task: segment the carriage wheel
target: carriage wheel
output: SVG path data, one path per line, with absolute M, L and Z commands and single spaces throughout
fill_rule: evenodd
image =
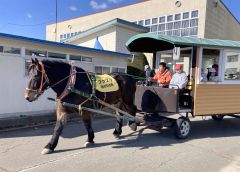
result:
M 222 121 L 224 117 L 224 115 L 212 115 L 212 119 L 216 121 Z
M 189 136 L 191 128 L 190 121 L 188 118 L 184 117 L 181 117 L 177 119 L 175 125 L 175 133 L 177 137 L 177 138 L 181 139 L 185 139 Z

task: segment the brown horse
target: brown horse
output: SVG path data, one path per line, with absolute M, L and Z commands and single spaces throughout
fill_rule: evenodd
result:
M 57 61 L 52 61 L 46 60 L 40 61 L 32 59 L 29 69 L 30 79 L 27 87 L 25 93 L 25 97 L 30 103 L 38 99 L 38 97 L 42 95 L 44 91 L 50 88 L 56 93 L 58 99 L 59 99 L 63 102 L 65 102 L 78 105 L 84 102 L 86 98 L 76 94 L 72 93 L 66 93 L 66 88 L 70 86 L 70 85 L 79 90 L 88 94 L 92 94 L 92 87 L 91 82 L 87 74 L 83 69 L 76 67 L 74 69 L 75 74 L 73 76 L 73 69 L 72 65 L 63 62 Z M 103 93 L 96 91 L 96 96 L 100 99 L 110 104 L 116 105 L 117 103 L 119 108 L 126 111 L 130 114 L 134 116 L 136 112 L 136 108 L 134 104 L 134 97 L 136 89 L 136 85 L 135 80 L 131 77 L 125 74 L 115 73 L 111 74 L 116 80 L 119 86 L 119 90 L 114 92 L 107 93 Z M 76 109 L 62 106 L 62 103 L 57 103 L 57 107 L 56 112 L 57 119 L 52 138 L 42 151 L 42 154 L 47 154 L 52 153 L 57 145 L 60 136 L 62 132 L 63 128 L 66 123 L 67 115 L 76 112 L 80 112 Z M 82 113 L 82 119 L 84 123 L 86 129 L 88 133 L 88 138 L 85 144 L 86 147 L 94 144 L 94 132 L 92 128 L 91 121 L 91 113 L 84 111 Z M 116 127 L 113 133 L 116 136 L 120 136 L 122 132 L 122 119 L 117 119 Z M 137 130 L 137 124 L 129 121 L 129 125 L 132 130 Z M 92 109 L 93 104 L 91 101 L 89 101 L 83 105 Z M 74 79 L 74 82 L 69 81 Z M 75 78 L 71 77 L 74 76 Z

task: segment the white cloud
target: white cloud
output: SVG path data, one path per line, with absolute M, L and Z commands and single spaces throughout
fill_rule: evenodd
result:
M 113 3 L 118 3 L 124 0 L 107 0 L 108 2 Z
M 29 13 L 28 12 L 27 17 L 30 19 L 34 17 Z
M 94 9 L 96 10 L 101 9 L 106 9 L 108 7 L 106 3 L 101 3 L 101 4 L 95 1 L 96 0 L 91 0 L 90 2 L 90 6 Z
M 70 11 L 77 11 L 78 10 L 76 6 L 72 5 L 68 7 Z

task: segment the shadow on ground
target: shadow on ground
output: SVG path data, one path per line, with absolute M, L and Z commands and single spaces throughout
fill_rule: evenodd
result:
M 112 148 L 138 147 L 141 149 L 146 149 L 150 147 L 163 146 L 168 146 L 181 143 L 187 142 L 194 139 L 215 138 L 229 137 L 240 136 L 240 120 L 233 118 L 227 118 L 222 121 L 205 120 L 193 121 L 191 124 L 192 128 L 190 137 L 188 139 L 182 140 L 177 139 L 174 134 L 174 129 L 163 129 L 159 131 L 155 131 L 144 133 L 145 130 L 150 128 L 148 127 L 140 127 L 137 131 L 126 134 L 126 128 L 123 129 L 123 135 L 119 138 L 113 141 L 108 142 L 108 141 L 101 143 L 97 142 L 97 137 L 95 138 L 96 144 L 92 148 L 108 146 L 112 146 Z M 23 130 L 11 132 L 7 132 L 0 134 L 0 138 L 23 137 L 30 137 L 47 135 L 51 135 L 53 131 L 53 126 L 49 127 L 50 126 L 37 129 L 33 129 Z M 66 126 L 62 135 L 63 138 L 70 138 L 79 137 L 86 134 L 83 124 L 79 122 L 70 123 L 70 124 Z M 115 120 L 111 119 L 103 119 L 99 120 L 95 120 L 93 123 L 96 137 L 99 132 L 111 129 L 113 130 L 115 124 Z M 73 149 L 56 150 L 55 154 L 56 153 L 78 150 L 84 148 L 78 147 Z M 109 139 L 113 140 L 112 138 Z

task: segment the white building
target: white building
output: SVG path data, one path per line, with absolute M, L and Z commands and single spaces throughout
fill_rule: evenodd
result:
M 27 62 L 28 63 L 32 57 L 41 59 L 58 60 L 62 60 L 67 62 L 70 60 L 75 60 L 76 65 L 88 71 L 94 72 L 96 71 L 105 73 L 118 71 L 122 72 L 126 72 L 127 68 L 127 61 L 130 56 L 127 54 L 101 50 L 66 44 L 24 37 L 0 33 L 0 80 L 1 78 L 0 87 L 0 118 L 9 115 L 25 115 L 29 113 L 51 111 L 55 109 L 54 103 L 47 100 L 46 97 L 55 97 L 53 91 L 49 90 L 37 101 L 32 103 L 27 102 L 24 98 L 24 91 L 28 82 Z

